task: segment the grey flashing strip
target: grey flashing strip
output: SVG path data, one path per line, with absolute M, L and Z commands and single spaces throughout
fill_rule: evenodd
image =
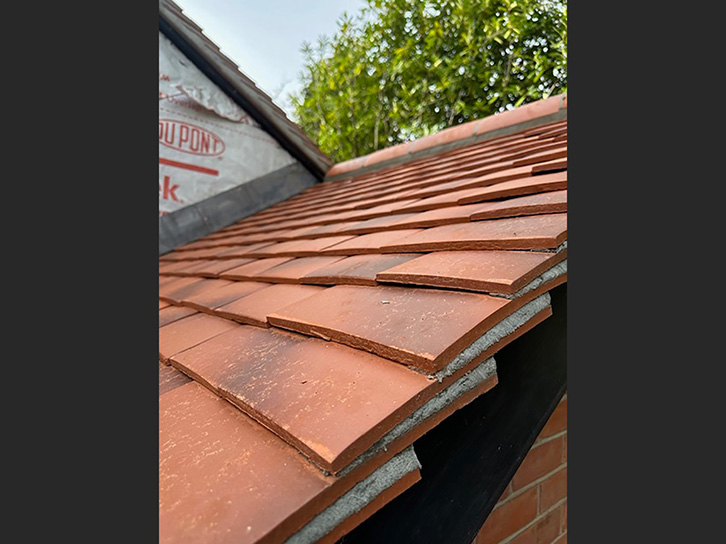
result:
M 421 468 L 412 446 L 409 446 L 380 467 L 366 478 L 357 484 L 327 508 L 321 512 L 296 533 L 286 540 L 284 544 L 312 544 L 328 534 L 350 516 L 360 511 L 384 491 L 390 487 L 408 473 Z
M 386 168 L 399 165 L 476 143 L 498 137 L 505 136 L 531 128 L 567 119 L 567 107 L 555 113 L 498 129 L 475 135 L 448 143 L 428 148 L 384 161 L 378 162 L 369 166 L 364 166 L 358 169 L 332 176 L 327 176 L 324 181 L 331 182 L 365 174 Z
M 162 255 L 180 246 L 217 231 L 257 212 L 287 199 L 314 185 L 317 181 L 315 177 L 299 163 L 295 163 L 188 206 L 159 218 L 159 254 Z

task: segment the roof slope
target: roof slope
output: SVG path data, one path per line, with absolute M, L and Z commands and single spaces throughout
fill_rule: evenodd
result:
M 567 281 L 567 122 L 541 118 L 545 123 L 398 163 L 325 183 L 159 258 L 160 362 L 160 380 L 161 416 L 160 493 L 161 541 L 292 542 L 334 541 L 421 478 L 410 444 L 457 409 L 497 385 L 495 352 L 552 315 L 548 290 Z M 522 117 L 516 110 L 496 116 L 501 127 Z M 288 487 L 291 493 L 283 500 L 280 490 Z
M 204 35 L 202 29 L 182 13 L 182 9 L 170 0 L 159 0 L 160 30 L 208 77 L 242 107 L 294 157 L 321 180 L 333 163 L 296 124 L 288 119 L 284 112 L 272 102 L 270 98 L 256 86 L 254 82 L 242 73 L 237 65 L 224 55 L 216 45 Z

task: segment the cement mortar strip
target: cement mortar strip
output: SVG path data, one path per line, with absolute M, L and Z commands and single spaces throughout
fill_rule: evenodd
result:
M 199 202 L 185 207 L 159 218 L 159 255 L 163 255 L 182 245 L 193 241 L 231 225 L 242 219 L 289 198 L 316 184 L 317 180 L 300 164 L 296 162 L 275 171 L 244 183 Z
M 527 285 L 515 293 L 513 294 L 489 293 L 493 296 L 500 297 L 512 300 L 520 297 L 546 283 L 554 280 L 560 276 L 567 273 L 567 258 L 555 265 L 533 280 Z
M 299 531 L 286 540 L 284 544 L 312 544 L 328 534 L 349 517 L 358 512 L 372 502 L 375 498 L 410 472 L 420 469 L 421 465 L 416 456 L 412 446 L 409 446 L 373 472 L 343 495 L 332 504 L 316 516 Z
M 527 129 L 560 121 L 567 119 L 567 108 L 552 114 L 479 134 L 445 144 L 424 149 L 423 150 L 384 161 L 325 178 L 323 182 L 334 182 L 339 180 L 366 174 L 390 167 L 397 166 L 462 147 L 503 136 L 510 135 Z M 406 145 L 413 142 L 407 142 L 399 145 Z
M 539 252 L 548 253 L 559 253 L 562 251 L 567 249 L 567 239 L 564 242 L 555 248 L 540 248 L 536 249 L 518 250 L 519 251 Z
M 551 301 L 550 293 L 546 292 L 523 306 L 495 325 L 463 351 L 442 369 L 433 375 L 439 382 L 464 367 L 492 346 L 514 332 L 540 312 L 549 306 Z
M 463 376 L 458 380 L 432 398 L 403 421 L 396 426 L 375 443 L 365 452 L 359 456 L 337 475 L 342 478 L 380 452 L 387 449 L 388 445 L 409 432 L 424 421 L 450 404 L 468 391 L 474 388 L 496 374 L 496 364 L 493 358 L 489 358 Z

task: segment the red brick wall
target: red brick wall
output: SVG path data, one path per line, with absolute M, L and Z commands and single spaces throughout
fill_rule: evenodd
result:
M 566 544 L 567 540 L 567 395 L 565 394 L 502 495 L 472 544 Z

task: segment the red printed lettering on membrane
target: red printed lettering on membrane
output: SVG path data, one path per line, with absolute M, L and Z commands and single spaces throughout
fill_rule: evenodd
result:
M 222 139 L 211 131 L 207 129 L 182 121 L 171 119 L 159 119 L 159 143 L 165 146 L 186 153 L 203 156 L 214 156 L 222 154 L 225 150 L 225 145 Z

